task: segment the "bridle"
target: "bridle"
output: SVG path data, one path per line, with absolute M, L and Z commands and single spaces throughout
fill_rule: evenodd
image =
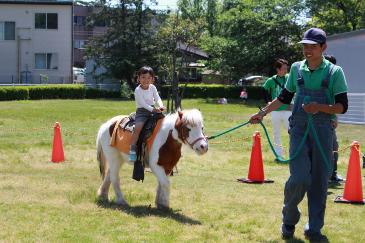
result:
M 206 142 L 207 142 L 207 135 L 206 137 L 203 132 L 203 135 L 204 136 L 201 136 L 196 139 L 191 143 L 187 140 L 189 136 L 189 133 L 190 129 L 184 124 L 182 120 L 182 115 L 184 115 L 180 112 L 179 111 L 179 115 L 175 123 L 175 129 L 176 129 L 178 133 L 178 137 L 182 140 L 184 144 L 188 144 L 193 150 L 193 147 L 198 141 L 203 140 Z

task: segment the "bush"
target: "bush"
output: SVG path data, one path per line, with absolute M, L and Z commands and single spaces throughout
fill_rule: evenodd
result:
M 29 92 L 27 88 L 25 87 L 1 87 L 0 90 L 0 100 L 25 100 L 29 99 Z
M 73 99 L 96 98 L 120 98 L 119 92 L 102 90 L 96 89 L 88 88 L 82 85 L 45 85 L 43 86 L 27 86 L 5 87 L 0 87 L 0 100 L 24 100 L 29 99 L 33 100 L 46 99 Z
M 233 99 L 238 99 L 241 91 L 242 87 L 231 85 L 217 85 L 195 84 L 188 84 L 187 86 L 183 85 L 179 85 L 179 90 L 183 90 L 183 98 L 221 98 L 223 97 Z M 263 99 L 263 88 L 259 86 L 247 86 L 246 89 L 249 99 Z M 171 87 L 170 85 L 166 85 L 161 87 L 161 97 L 167 98 L 170 91 Z

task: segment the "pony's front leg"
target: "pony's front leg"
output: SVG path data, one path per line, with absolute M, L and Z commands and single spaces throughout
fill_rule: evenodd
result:
M 161 209 L 165 208 L 169 208 L 170 185 L 170 182 L 168 178 L 165 173 L 165 170 L 155 162 L 156 163 L 150 163 L 150 168 L 157 178 L 158 182 L 158 185 L 157 190 L 155 203 L 157 208 Z

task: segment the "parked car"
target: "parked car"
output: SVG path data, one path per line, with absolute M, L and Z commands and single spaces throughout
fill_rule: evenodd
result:
M 73 67 L 73 83 L 76 84 L 83 84 L 85 80 L 85 70 L 86 69 L 82 68 Z
M 262 84 L 263 80 L 264 82 L 265 77 L 264 76 L 256 75 L 252 75 L 254 76 L 250 76 L 243 78 L 239 79 L 238 83 L 236 84 L 240 86 L 254 85 L 258 85 Z

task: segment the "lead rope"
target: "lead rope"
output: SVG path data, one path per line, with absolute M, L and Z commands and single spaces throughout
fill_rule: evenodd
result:
M 313 124 L 312 114 L 308 114 L 308 123 L 303 137 L 296 152 L 295 153 L 292 158 L 286 159 L 286 160 L 278 156 L 274 148 L 270 139 L 270 137 L 264 124 L 260 120 L 260 125 L 261 125 L 264 131 L 271 149 L 277 161 L 281 163 L 287 163 L 297 157 L 302 149 L 310 130 L 311 130 L 316 143 L 319 148 L 322 158 L 324 159 L 327 170 L 330 172 L 333 170 L 333 166 L 328 160 L 323 150 L 322 146 L 320 142 L 315 128 Z M 243 123 L 219 133 L 216 134 L 207 138 L 209 140 L 214 139 L 221 136 L 225 134 L 233 131 L 250 123 L 249 121 L 244 123 Z

